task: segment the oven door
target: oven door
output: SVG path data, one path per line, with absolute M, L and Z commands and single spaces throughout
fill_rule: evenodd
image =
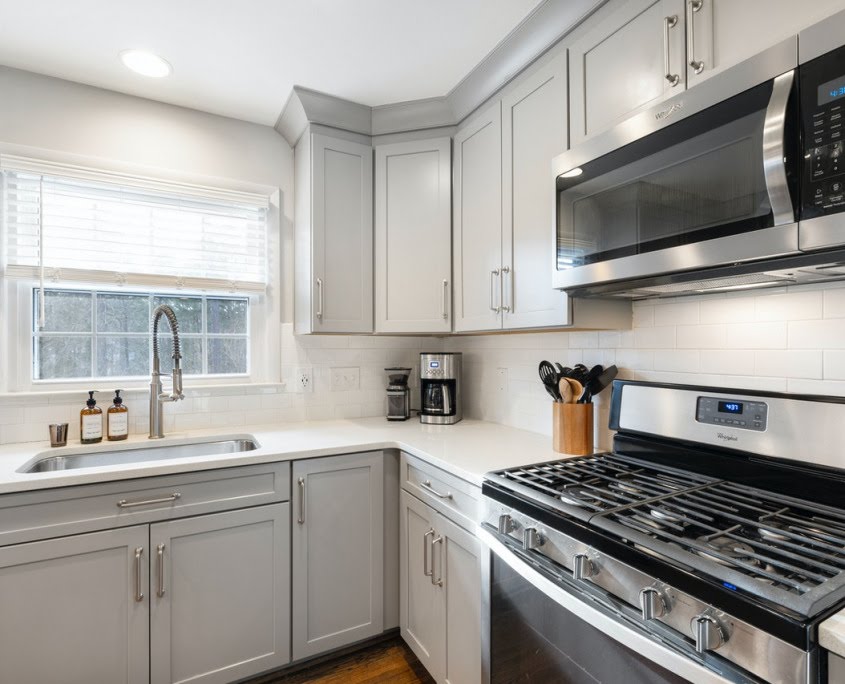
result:
M 489 672 L 491 684 L 523 683 L 528 684 L 588 684 L 624 682 L 628 684 L 736 684 L 763 684 L 760 680 L 713 656 L 704 655 L 699 662 L 690 655 L 695 649 L 656 622 L 652 624 L 653 631 L 645 630 L 638 614 L 625 604 L 584 585 L 578 586 L 563 569 L 537 557 L 528 558 L 514 545 L 503 541 L 483 527 L 478 535 L 490 550 L 490 613 Z
M 692 274 L 726 264 L 767 259 L 798 253 L 797 178 L 799 174 L 797 93 L 794 69 L 707 107 L 709 99 L 693 88 L 651 111 L 555 159 L 556 189 L 556 246 L 553 278 L 555 286 L 577 295 L 589 294 L 590 286 L 631 281 L 643 286 L 651 277 L 664 282 L 669 274 Z

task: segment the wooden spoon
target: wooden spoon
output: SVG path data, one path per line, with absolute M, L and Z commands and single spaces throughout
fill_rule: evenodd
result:
M 562 377 L 559 381 L 559 391 L 562 403 L 573 403 L 574 399 L 573 389 L 570 383 L 570 378 Z
M 584 387 L 581 382 L 573 378 L 566 378 L 567 382 L 569 386 L 570 398 L 566 403 L 574 403 L 583 395 Z

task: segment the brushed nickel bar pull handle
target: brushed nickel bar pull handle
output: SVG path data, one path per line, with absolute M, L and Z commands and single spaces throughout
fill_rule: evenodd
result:
M 442 282 L 443 289 L 442 290 L 441 313 L 442 317 L 444 320 L 448 318 L 447 307 L 448 284 L 448 280 L 444 279 Z
M 443 559 L 442 561 L 443 552 L 440 553 L 438 578 L 436 580 L 433 573 L 434 567 L 434 544 L 443 544 L 443 539 L 442 535 L 439 535 L 431 541 L 432 556 L 432 571 L 431 578 L 432 584 L 439 587 L 443 586 L 442 569 Z
M 703 60 L 695 60 L 694 29 L 694 15 L 702 9 L 703 4 L 703 0 L 688 0 L 687 7 L 687 32 L 688 54 L 688 65 L 693 68 L 695 74 L 699 74 L 703 71 L 705 64 Z
M 181 498 L 181 493 L 177 492 L 173 492 L 172 494 L 158 498 L 142 500 L 132 500 L 122 499 L 117 502 L 117 506 L 120 508 L 129 508 L 155 504 L 172 502 Z
M 321 320 L 323 316 L 323 282 L 321 278 L 317 278 L 316 281 L 318 292 L 318 308 L 316 313 L 316 317 Z
M 676 87 L 680 80 L 680 74 L 671 74 L 670 55 L 669 30 L 677 25 L 678 19 L 677 15 L 664 17 L 664 72 L 666 80 L 669 82 L 671 87 Z
M 297 479 L 300 490 L 299 507 L 298 524 L 305 524 L 305 499 L 306 495 L 305 480 L 304 476 Z
M 142 592 L 142 582 L 141 578 L 142 572 L 142 561 L 143 547 L 136 547 L 134 553 L 135 590 L 135 594 L 134 598 L 136 602 L 141 602 L 145 596 Z
M 453 496 L 451 492 L 447 492 L 444 494 L 440 493 L 433 488 L 430 481 L 426 480 L 419 483 L 422 488 L 428 491 L 433 494 L 439 498 L 444 499 L 453 499 Z
M 428 548 L 429 547 L 428 540 L 428 536 L 433 536 L 435 532 L 433 528 L 432 528 L 423 535 L 423 564 L 424 576 L 433 577 L 433 562 L 432 565 L 432 569 L 430 572 L 428 569 L 428 555 L 429 557 Z
M 165 595 L 164 578 L 164 558 L 165 544 L 161 543 L 157 545 L 157 567 L 158 581 L 157 596 L 160 598 Z
M 498 277 L 500 272 L 499 269 L 492 269 L 490 276 L 490 310 L 498 314 L 500 311 L 500 307 L 495 306 L 494 295 L 494 288 L 495 290 L 494 280 Z
M 510 297 L 507 305 L 503 304 L 501 310 L 507 313 L 511 312 L 513 300 L 513 280 L 510 267 L 504 265 L 501 270 L 503 282 L 502 291 L 503 300 L 506 289 L 504 281 L 505 276 L 507 275 L 511 286 L 510 289 Z

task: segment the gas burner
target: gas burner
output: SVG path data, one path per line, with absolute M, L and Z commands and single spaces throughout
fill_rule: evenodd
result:
M 782 529 L 781 526 L 773 523 L 766 523 L 769 528 L 777 528 L 775 529 L 769 529 L 761 527 L 756 530 L 762 538 L 778 541 L 784 541 L 789 540 L 790 537 L 784 532 L 778 531 Z
M 673 523 L 681 523 L 683 519 L 682 517 L 671 512 L 665 509 L 657 508 L 652 508 L 650 511 L 650 515 L 658 520 Z
M 586 489 L 586 488 L 580 485 L 565 485 L 563 488 L 563 492 L 559 494 L 559 498 L 563 503 L 579 507 L 585 507 L 591 498 Z
M 627 493 L 632 494 L 638 495 L 643 494 L 643 490 L 636 486 L 623 480 L 620 480 L 612 484 L 613 488 L 620 490 Z
M 753 551 L 752 547 L 748 545 L 726 536 L 716 537 L 710 540 L 706 534 L 695 539 L 695 541 L 712 551 L 727 557 L 733 559 L 754 565 L 758 565 L 757 560 L 751 555 Z M 736 564 L 715 554 L 708 553 L 706 549 L 693 548 L 692 550 L 699 555 L 727 567 L 735 567 Z

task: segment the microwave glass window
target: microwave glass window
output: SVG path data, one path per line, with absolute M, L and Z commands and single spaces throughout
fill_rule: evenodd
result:
M 845 75 L 844 75 L 818 86 L 818 105 L 821 106 L 832 102 L 836 100 L 840 100 L 845 99 Z
M 768 93 L 762 92 L 745 105 L 744 111 L 708 116 L 708 112 L 690 117 L 650 136 L 606 156 L 584 164 L 582 175 L 558 179 L 557 210 L 557 266 L 558 270 L 689 244 L 772 226 L 772 215 L 763 169 L 763 130 Z

